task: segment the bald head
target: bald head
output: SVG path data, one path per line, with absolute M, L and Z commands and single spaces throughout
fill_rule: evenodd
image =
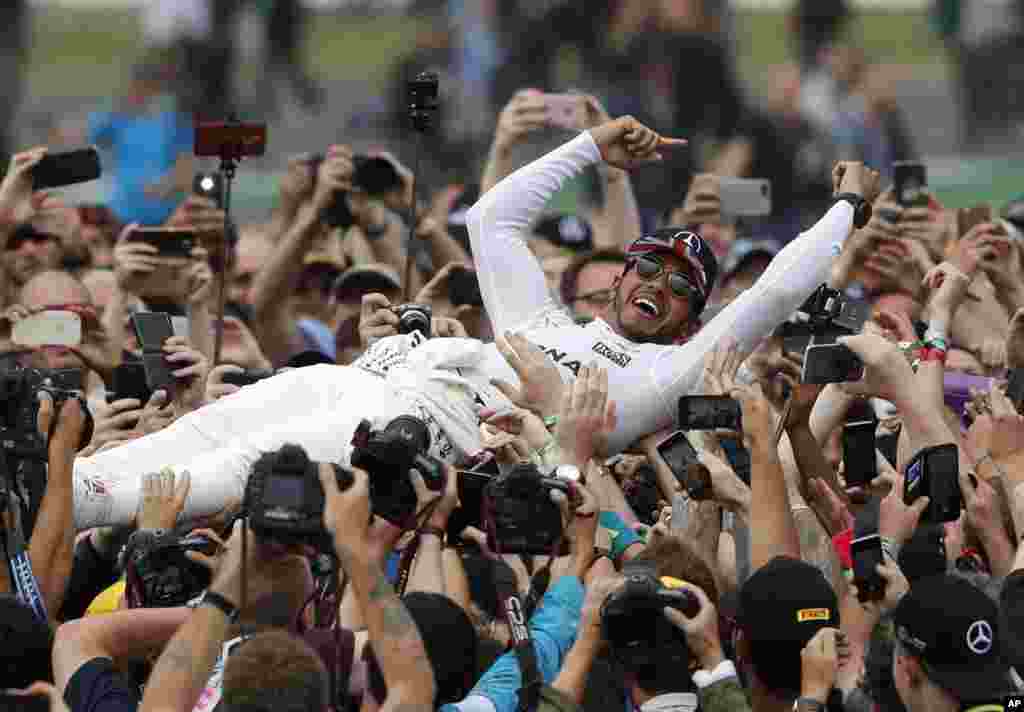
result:
M 26 308 L 32 308 L 63 304 L 92 304 L 93 301 L 89 291 L 83 283 L 67 272 L 56 270 L 46 270 L 36 275 L 23 285 L 20 292 L 18 302 Z

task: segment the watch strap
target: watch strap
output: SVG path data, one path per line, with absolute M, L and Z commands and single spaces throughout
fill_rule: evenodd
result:
M 834 196 L 835 202 L 842 200 L 848 202 L 854 209 L 854 226 L 859 229 L 865 226 L 870 219 L 872 212 L 870 204 L 861 196 L 855 193 L 840 193 Z
M 222 595 L 211 590 L 206 590 L 198 606 L 211 606 L 221 611 L 226 617 L 229 623 L 236 623 L 240 614 L 239 608 Z

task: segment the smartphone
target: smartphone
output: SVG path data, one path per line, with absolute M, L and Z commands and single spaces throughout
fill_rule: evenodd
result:
M 223 181 L 220 173 L 214 172 L 202 172 L 196 174 L 193 181 L 193 193 L 200 196 L 213 200 L 219 207 L 223 207 Z
M 108 392 L 107 399 L 108 403 L 123 399 L 136 399 L 145 405 L 152 395 L 152 391 L 147 384 L 146 374 L 142 362 L 126 362 L 116 367 L 113 374 L 113 390 Z
M 877 423 L 873 420 L 847 422 L 842 429 L 842 447 L 846 487 L 865 487 L 878 476 L 876 453 L 876 435 Z
M 1009 370 L 1006 391 L 1007 397 L 1020 409 L 1021 403 L 1024 402 L 1024 368 L 1017 368 Z
M 402 188 L 402 181 L 397 171 L 391 162 L 384 158 L 378 157 L 371 157 L 356 155 L 354 159 L 354 169 L 353 182 L 371 196 L 380 196 Z
M 49 712 L 50 708 L 50 703 L 48 697 L 35 695 L 31 696 L 14 695 L 7 693 L 0 693 L 0 712 Z
M 991 204 L 980 204 L 967 208 L 963 208 L 957 211 L 958 229 L 958 236 L 962 237 L 973 228 L 980 224 L 991 222 L 993 218 L 993 212 Z
M 346 191 L 337 191 L 324 214 L 324 222 L 330 227 L 346 230 L 356 223 L 348 203 Z M 309 162 L 312 173 L 314 190 L 316 186 L 320 167 L 326 157 L 321 152 L 310 156 Z
M 720 443 L 728 461 L 734 472 L 748 487 L 751 483 L 751 460 L 750 453 L 744 445 L 742 439 L 726 437 L 719 437 Z
M 770 215 L 772 211 L 771 183 L 769 179 L 720 177 L 719 182 L 720 210 L 723 215 L 745 217 L 753 217 Z
M 690 469 L 699 469 L 695 466 L 702 466 L 700 462 L 696 451 L 687 438 L 685 430 L 678 430 L 667 437 L 657 445 L 658 454 L 670 469 L 678 482 L 689 492 L 691 497 L 695 499 L 703 499 L 710 496 L 710 474 L 705 478 L 698 473 L 690 474 Z M 701 497 L 695 496 L 691 489 L 691 485 Z M 708 488 L 706 492 L 701 488 L 706 484 Z
M 199 244 L 195 231 L 187 229 L 152 227 L 140 227 L 133 230 L 125 239 L 132 242 L 142 242 L 157 248 L 160 257 L 190 258 L 193 249 Z
M 447 530 L 447 540 L 451 542 L 457 542 L 463 530 L 469 526 L 483 528 L 482 500 L 485 487 L 493 478 L 491 474 L 471 471 L 457 471 L 458 481 L 457 485 L 459 501 L 459 506 L 454 510 L 449 518 Z
M 194 126 L 194 139 L 193 154 L 198 157 L 218 157 L 238 159 L 246 157 L 262 156 L 265 152 L 267 140 L 267 125 L 263 123 L 219 122 L 196 122 Z
M 101 174 L 101 167 L 98 153 L 94 146 L 65 152 L 46 154 L 31 170 L 34 191 L 59 187 L 86 182 L 99 178 Z
M 930 502 L 921 519 L 935 524 L 959 519 L 962 506 L 962 496 L 958 479 L 959 467 L 957 448 L 955 444 L 950 443 L 923 449 L 917 453 L 907 466 L 904 483 L 904 501 L 908 506 L 922 496 L 930 496 Z
M 575 131 L 582 130 L 586 124 L 586 105 L 584 96 L 576 94 L 544 94 L 543 98 L 546 108 L 548 124 L 552 127 Z
M 898 457 L 898 444 L 900 435 L 901 427 L 894 432 L 876 436 L 876 448 L 885 458 L 894 469 L 898 467 L 897 463 Z
M 727 396 L 684 396 L 679 399 L 679 427 L 684 430 L 703 430 L 726 429 L 736 431 L 742 431 L 742 417 L 740 405 L 736 400 Z
M 802 383 L 817 384 L 852 382 L 862 380 L 864 373 L 864 365 L 856 354 L 844 345 L 835 343 L 828 344 L 810 344 L 805 352 L 801 379 Z
M 465 268 L 451 270 L 448 281 L 449 299 L 454 307 L 466 305 L 477 307 L 483 307 L 483 302 L 478 280 L 475 271 Z
M 883 599 L 885 590 L 885 580 L 877 571 L 877 566 L 883 563 L 883 555 L 881 537 L 876 533 L 854 539 L 851 543 L 851 553 L 854 575 L 854 581 L 858 589 L 859 601 L 864 602 Z
M 927 191 L 927 177 L 925 164 L 917 162 L 900 161 L 893 163 L 894 192 L 898 203 L 903 207 L 919 207 L 928 206 L 929 198 Z
M 34 314 L 15 323 L 11 332 L 11 337 L 14 344 L 27 347 L 56 346 L 77 346 L 81 344 L 82 326 L 80 315 L 74 312 L 58 310 L 48 310 Z
M 270 377 L 274 375 L 274 371 L 269 369 L 249 369 L 242 372 L 230 372 L 224 373 L 221 379 L 223 383 L 235 385 L 242 387 L 253 384 Z
M 175 380 L 171 373 L 171 368 L 165 359 L 165 355 L 162 349 L 165 342 L 174 335 L 172 323 L 170 315 L 160 312 L 137 312 L 130 317 L 139 343 L 143 349 L 142 362 L 145 373 L 147 387 L 152 391 L 171 388 Z

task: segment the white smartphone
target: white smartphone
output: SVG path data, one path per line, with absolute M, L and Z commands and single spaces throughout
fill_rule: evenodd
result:
M 745 217 L 766 216 L 772 213 L 771 181 L 767 179 L 753 179 L 726 177 L 720 177 L 720 210 L 723 215 Z
M 582 130 L 586 122 L 586 100 L 583 96 L 575 94 L 544 94 L 543 98 L 546 106 L 549 124 L 553 127 L 576 131 Z
M 77 346 L 81 344 L 82 336 L 82 327 L 80 315 L 71 311 L 47 310 L 30 316 L 15 323 L 12 329 L 12 341 L 17 345 L 29 347 L 54 346 Z

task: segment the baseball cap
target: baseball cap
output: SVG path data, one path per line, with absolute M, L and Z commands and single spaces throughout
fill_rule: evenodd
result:
M 705 303 L 718 278 L 719 266 L 712 249 L 700 235 L 698 226 L 663 228 L 640 237 L 629 244 L 626 249 L 627 258 L 633 258 L 650 253 L 665 253 L 672 254 L 687 261 L 696 272 L 698 288 Z
M 590 250 L 593 246 L 593 239 L 592 228 L 589 222 L 577 215 L 571 214 L 556 214 L 543 217 L 533 226 L 532 232 L 558 246 L 572 250 Z
M 1008 665 L 1003 656 L 997 605 L 983 592 L 965 580 L 947 575 L 939 575 L 917 581 L 900 601 L 893 614 L 896 636 L 906 649 L 922 663 L 929 678 L 963 702 L 982 702 L 1012 690 Z
M 723 262 L 722 269 L 722 283 L 728 281 L 735 273 L 739 271 L 751 260 L 759 256 L 765 256 L 771 259 L 781 250 L 774 240 L 763 239 L 757 240 L 743 238 L 736 240 L 731 247 Z
M 396 290 L 401 288 L 401 280 L 397 272 L 389 266 L 381 263 L 371 263 L 350 268 L 338 277 L 333 286 L 334 294 L 358 294 Z
M 801 651 L 819 630 L 826 627 L 838 628 L 840 624 L 837 598 L 831 586 L 819 569 L 804 561 L 789 557 L 780 556 L 774 558 L 754 573 L 740 589 L 737 623 L 742 629 L 749 644 L 752 661 L 759 678 L 771 689 L 793 695 L 799 694 L 801 676 Z

